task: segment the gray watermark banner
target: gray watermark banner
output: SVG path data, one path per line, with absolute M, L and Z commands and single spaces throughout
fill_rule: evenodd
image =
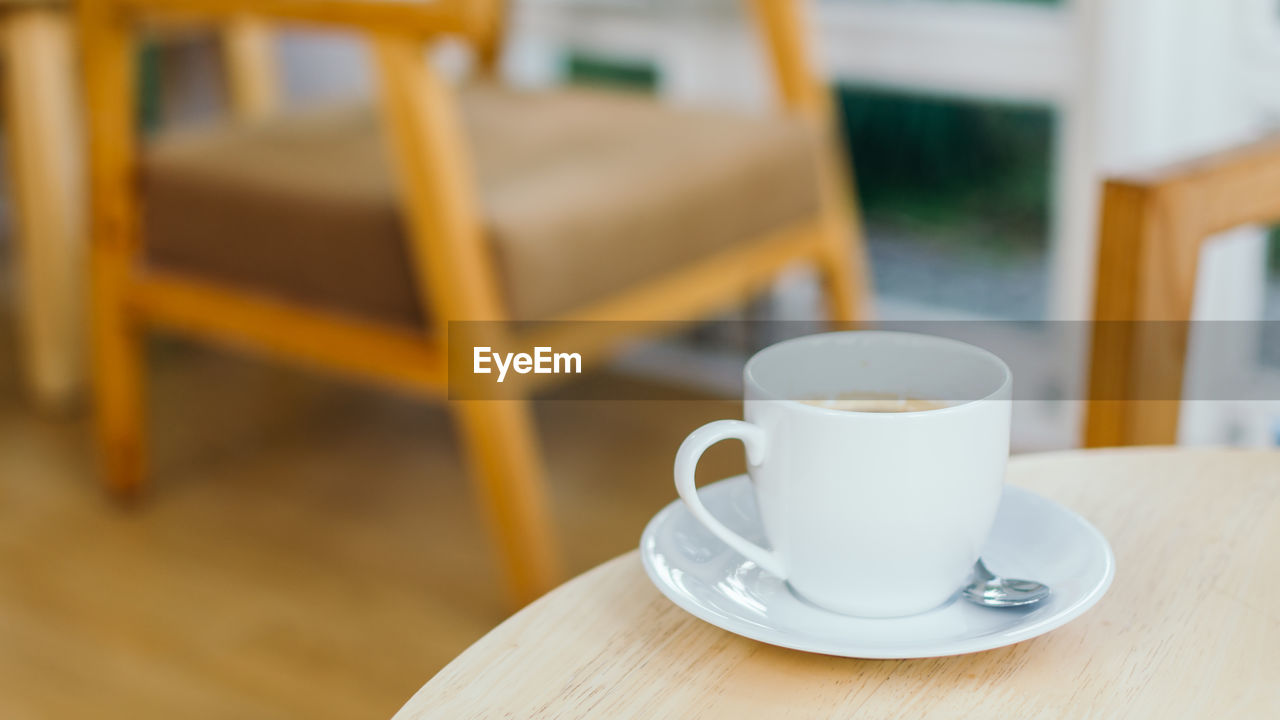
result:
M 798 337 L 832 331 L 869 331 L 911 333 L 949 338 L 980 347 L 1000 357 L 1013 370 L 1013 399 L 1030 401 L 1119 400 L 1280 400 L 1280 321 L 1030 321 L 967 320 L 961 321 L 884 321 L 842 325 L 810 321 L 616 322 L 524 321 L 448 323 L 448 395 L 451 400 L 501 400 L 535 396 L 569 400 L 639 401 L 666 398 L 646 383 L 605 383 L 584 381 L 616 367 L 616 363 L 661 343 L 687 351 L 687 357 L 714 356 L 737 363 L 727 374 L 739 373 L 751 354 L 771 344 Z M 858 390 L 858 368 L 849 368 L 850 390 Z M 948 373 L 943 363 L 928 372 Z M 723 395 L 723 382 L 715 388 Z

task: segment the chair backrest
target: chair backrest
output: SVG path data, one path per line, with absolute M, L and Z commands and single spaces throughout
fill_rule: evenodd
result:
M 1108 180 L 1104 186 L 1099 241 L 1090 388 L 1085 437 L 1087 446 L 1175 443 L 1196 275 L 1201 246 L 1212 234 L 1243 225 L 1280 222 L 1280 135 L 1248 145 L 1138 176 Z
M 279 22 L 290 22 L 327 26 L 338 26 L 378 33 L 409 34 L 425 37 L 448 33 L 474 40 L 484 35 L 484 21 L 489 15 L 486 9 L 494 0 L 428 0 L 421 2 L 390 0 L 82 0 L 82 5 L 92 6 L 97 10 L 117 13 L 125 20 L 142 16 L 149 20 L 168 18 L 213 20 L 218 21 L 239 17 L 250 17 Z
M 498 280 L 487 251 L 461 121 L 448 86 L 423 59 L 424 45 L 439 36 L 460 37 L 494 58 L 502 30 L 502 0 L 434 0 L 426 3 L 391 0 L 80 0 L 80 11 L 90 142 L 92 232 L 97 276 L 102 284 L 127 284 L 139 246 L 138 189 L 135 182 L 137 143 L 132 107 L 135 80 L 133 36 L 140 25 L 171 20 L 217 23 L 232 29 L 228 46 L 239 48 L 244 66 L 269 62 L 264 24 L 289 23 L 343 28 L 361 33 L 372 47 L 383 121 L 409 231 L 410 261 L 425 313 L 452 320 L 499 320 L 505 317 Z M 792 111 L 830 128 L 826 91 L 813 72 L 800 0 L 749 0 L 762 28 L 783 102 Z M 271 85 L 253 72 L 233 71 L 229 74 L 261 85 L 234 91 L 244 115 L 258 115 L 274 106 Z M 430 329 L 444 343 L 445 323 Z
M 189 12 L 248 5 L 260 10 L 239 11 L 223 28 L 225 53 L 229 71 L 230 95 L 236 115 L 253 118 L 269 112 L 277 105 L 276 78 L 278 74 L 268 49 L 265 17 L 282 17 L 288 13 L 304 13 L 300 5 L 333 4 L 332 15 L 334 22 L 346 23 L 355 17 L 360 1 L 269 0 L 259 3 L 248 0 L 176 0 L 172 3 L 154 0 L 115 0 L 127 5 L 166 6 L 178 12 L 190 7 Z M 813 64 L 803 0 L 743 0 L 756 19 L 765 44 L 780 99 L 790 109 L 824 122 L 830 119 L 830 97 L 825 84 Z M 425 4 L 441 6 L 436 17 L 440 33 L 459 34 L 474 47 L 482 69 L 492 73 L 501 57 L 507 15 L 507 0 L 436 0 Z M 381 2 L 373 5 L 396 4 Z
M 0 0 L 0 10 L 8 8 L 25 8 L 41 6 L 64 6 L 69 4 L 69 0 Z

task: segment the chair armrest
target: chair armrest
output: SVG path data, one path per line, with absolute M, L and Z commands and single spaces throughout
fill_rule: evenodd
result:
M 1280 223 L 1280 133 L 1256 141 L 1175 164 L 1138 173 L 1120 175 L 1109 178 L 1106 184 L 1106 194 L 1137 194 L 1146 197 L 1151 204 L 1195 205 L 1192 233 L 1200 237 L 1242 225 Z
M 1280 134 L 1264 140 L 1145 173 L 1108 179 L 1104 186 L 1099 233 L 1089 398 L 1085 437 L 1087 447 L 1176 443 L 1179 408 L 1175 400 L 1181 396 L 1198 266 L 1203 244 L 1212 234 L 1242 225 L 1280 221 Z
M 310 24 L 347 27 L 375 33 L 407 34 L 424 36 L 453 33 L 472 35 L 483 18 L 476 12 L 469 9 L 466 0 L 241 0 L 104 0 L 120 11 L 139 20 L 192 19 L 223 21 L 237 17 L 251 17 L 273 22 Z

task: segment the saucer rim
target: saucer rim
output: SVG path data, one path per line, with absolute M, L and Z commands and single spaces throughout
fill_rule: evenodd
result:
M 826 643 L 809 637 L 793 639 L 785 630 L 759 625 L 708 607 L 674 591 L 653 566 L 657 531 L 672 514 L 685 509 L 680 499 L 673 500 L 652 517 L 642 532 L 639 552 L 645 572 L 652 584 L 668 599 L 685 611 L 705 622 L 737 635 L 768 644 L 800 651 L 833 656 L 866 659 L 916 659 L 961 655 L 1005 647 L 1048 633 L 1078 618 L 1094 606 L 1109 590 L 1115 575 L 1115 556 L 1108 540 L 1093 524 L 1073 510 L 1052 499 L 1021 486 L 1005 484 L 1002 492 L 1029 496 L 1033 502 L 1047 503 L 1079 524 L 1103 552 L 1106 567 L 1102 578 L 1073 603 L 1045 619 L 997 633 L 981 635 L 949 641 L 923 641 L 892 646 L 882 645 L 862 646 L 846 642 Z M 723 484 L 750 482 L 747 475 L 739 474 L 702 486 L 700 490 Z M 939 612 L 950 606 L 951 602 L 922 614 Z M 873 622 L 892 622 L 900 618 L 867 619 Z M 827 612 L 815 607 L 814 612 Z

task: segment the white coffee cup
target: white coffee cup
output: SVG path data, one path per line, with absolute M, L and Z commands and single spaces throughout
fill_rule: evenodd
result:
M 951 339 L 899 332 L 854 331 L 807 336 L 778 343 L 755 354 L 745 367 L 745 421 L 719 419 L 692 432 L 680 447 L 675 460 L 675 485 L 694 516 L 719 538 L 766 571 L 786 581 L 794 592 L 816 605 L 839 613 L 867 617 L 894 617 L 920 613 L 947 603 L 967 581 L 992 525 L 1000 501 L 1009 442 L 1012 376 L 1006 364 L 988 351 Z M 701 455 L 711 445 L 730 438 L 742 440 L 769 550 L 747 541 L 716 520 L 698 500 L 694 471 Z M 862 412 L 819 407 L 802 400 L 832 397 L 849 392 L 888 394 L 939 401 L 945 406 L 916 412 Z

